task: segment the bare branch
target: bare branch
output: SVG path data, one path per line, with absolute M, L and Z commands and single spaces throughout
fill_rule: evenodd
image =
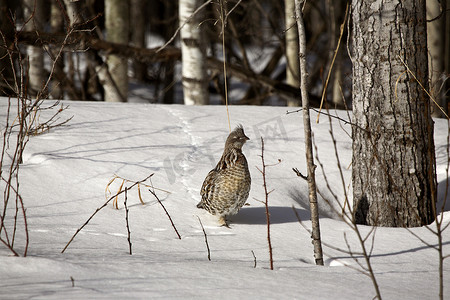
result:
M 200 218 L 197 216 L 198 219 L 202 229 L 204 235 L 206 247 L 207 247 L 208 260 L 211 261 L 210 250 L 209 246 L 206 232 Z
M 171 224 L 179 239 L 181 239 L 181 236 L 176 228 L 176 227 L 170 215 L 165 207 L 156 194 L 154 190 L 149 189 L 149 190 L 157 200 L 158 202 L 161 206 L 165 212 L 171 223 Z
M 129 254 L 132 255 L 132 245 L 130 235 L 131 235 L 129 225 L 129 217 L 128 219 L 129 214 L 129 210 L 127 206 L 127 192 L 128 188 L 126 186 L 125 188 L 125 198 L 124 202 L 125 214 L 126 223 L 127 231 L 127 238 L 129 246 Z

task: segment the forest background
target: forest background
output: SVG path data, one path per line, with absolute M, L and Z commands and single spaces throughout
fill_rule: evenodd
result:
M 1 28 L 0 68 L 3 76 L 0 85 L 0 96 L 14 96 L 14 76 L 20 60 L 18 54 L 12 57 L 14 70 L 6 49 L 15 43 L 20 47 L 24 70 L 27 76 L 27 93 L 31 96 L 41 93 L 40 98 L 109 101 L 128 101 L 130 94 L 140 96 L 144 102 L 157 103 L 218 104 L 271 105 L 300 106 L 298 66 L 298 38 L 294 15 L 294 1 L 253 0 L 239 1 L 204 1 L 140 0 L 118 1 L 89 0 L 85 1 L 59 0 L 52 1 L 38 0 L 9 1 L 0 0 Z M 333 107 L 351 107 L 352 72 L 348 49 L 349 45 L 348 31 L 353 26 L 352 22 L 345 22 L 347 1 L 307 1 L 303 9 L 307 39 L 308 80 L 312 106 L 318 106 L 323 95 Z M 447 77 L 450 71 L 450 20 L 447 16 L 448 1 L 428 0 L 427 5 L 427 33 L 428 37 L 430 90 L 437 101 L 446 111 L 449 94 Z M 194 18 L 200 24 L 197 28 L 201 37 L 202 63 L 206 96 L 189 98 L 176 97 L 177 91 L 182 92 L 182 82 L 192 77 L 181 72 L 181 50 L 180 36 Z M 229 88 L 224 83 L 224 53 L 225 58 Z M 202 7 L 193 14 L 188 13 L 193 4 Z M 433 116 L 442 116 L 440 109 L 433 109 Z M 51 81 L 45 84 L 51 72 Z M 323 91 L 326 82 L 327 90 Z

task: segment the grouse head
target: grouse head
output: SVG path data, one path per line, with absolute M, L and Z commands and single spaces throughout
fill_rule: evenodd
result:
M 245 135 L 242 125 L 238 125 L 229 135 L 226 141 L 225 148 L 229 148 L 242 149 L 242 147 L 249 138 Z

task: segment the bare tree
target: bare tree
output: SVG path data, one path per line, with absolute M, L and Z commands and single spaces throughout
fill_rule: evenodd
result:
M 202 10 L 194 13 L 200 6 L 203 1 L 197 0 L 179 0 L 179 17 L 181 29 L 182 75 L 184 98 L 184 103 L 188 105 L 200 104 L 201 105 L 208 104 L 209 100 L 208 85 L 208 79 L 206 69 L 206 43 L 201 23 L 204 20 Z
M 305 147 L 307 166 L 307 174 L 306 179 L 308 183 L 310 209 L 311 211 L 312 235 L 316 265 L 324 265 L 323 258 L 320 232 L 319 215 L 317 199 L 317 188 L 315 180 L 315 173 L 316 165 L 314 164 L 314 160 L 312 146 L 312 135 L 309 111 L 309 100 L 307 84 L 306 57 L 306 38 L 305 29 L 301 7 L 305 0 L 295 0 L 295 9 L 299 40 L 300 74 L 300 84 L 302 104 L 305 139 Z
M 382 2 L 361 0 L 352 0 L 353 29 L 353 104 L 354 124 L 352 130 L 353 146 L 352 175 L 355 218 L 357 223 L 380 226 L 418 226 L 431 223 L 434 219 L 436 192 L 436 184 L 433 130 L 430 108 L 430 100 L 425 90 L 428 86 L 425 1 L 416 0 L 401 2 L 391 0 Z

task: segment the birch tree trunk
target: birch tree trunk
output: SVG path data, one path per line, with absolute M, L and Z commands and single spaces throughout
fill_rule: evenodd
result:
M 308 186 L 312 228 L 312 241 L 314 248 L 315 261 L 317 265 L 324 265 L 323 258 L 320 232 L 319 215 L 317 197 L 317 189 L 315 179 L 315 173 L 316 165 L 314 164 L 314 160 L 312 146 L 312 135 L 309 111 L 309 103 L 307 83 L 306 56 L 306 37 L 302 11 L 300 10 L 304 0 L 295 0 L 295 9 L 299 40 L 299 53 L 300 79 L 300 85 L 302 102 L 303 118 L 305 138 L 305 148 L 307 164 L 307 178 Z
M 29 63 L 28 74 L 28 94 L 35 96 L 40 92 L 43 87 L 45 79 L 44 66 L 44 55 L 42 47 L 31 46 L 27 46 L 27 54 Z M 24 8 L 24 16 L 26 21 L 31 18 L 25 26 L 25 30 L 30 31 L 42 31 L 44 27 L 44 22 L 45 18 L 44 7 L 45 0 L 23 0 Z
M 106 59 L 107 66 L 107 70 L 101 69 L 103 70 L 99 74 L 103 83 L 105 94 L 105 101 L 114 102 L 124 102 L 127 100 L 128 90 L 128 70 L 127 59 L 116 55 L 108 55 Z M 122 0 L 105 0 L 105 15 L 106 41 L 124 44 L 128 44 L 129 24 L 129 8 L 128 1 Z
M 203 2 L 199 0 L 179 0 L 179 16 L 180 26 L 186 23 L 181 30 L 182 74 L 184 101 L 185 105 L 203 105 L 208 104 L 209 100 L 208 85 L 208 79 L 206 69 L 206 43 L 204 34 L 200 22 L 204 20 L 202 11 L 201 10 L 194 15 L 194 12 Z
M 298 31 L 296 22 L 295 17 L 295 0 L 285 0 L 285 24 L 286 28 L 285 39 L 286 75 L 286 83 L 294 87 L 298 88 L 300 84 L 299 69 L 300 71 L 299 62 L 299 50 Z M 300 102 L 297 100 L 291 99 L 287 101 L 287 106 L 299 106 Z
M 430 92 L 440 107 L 441 106 L 447 113 L 447 105 L 445 97 L 445 90 L 442 86 L 444 83 L 443 79 L 445 70 L 445 46 L 446 34 L 449 36 L 450 32 L 445 33 L 445 27 L 446 13 L 441 14 L 441 10 L 445 7 L 445 3 L 439 4 L 445 1 L 431 0 L 426 0 L 426 11 L 427 20 L 432 20 L 431 22 L 427 22 L 427 28 L 428 58 L 429 77 L 430 87 Z M 444 115 L 440 109 L 433 102 L 432 107 L 432 115 L 435 117 L 443 117 Z
M 352 129 L 353 141 L 353 153 L 352 168 L 354 216 L 356 223 L 379 226 L 406 227 L 419 226 L 430 223 L 434 220 L 436 193 L 435 158 L 434 154 L 433 125 L 430 108 L 430 99 L 418 82 L 428 89 L 428 78 L 425 0 L 397 1 L 399 0 L 352 0 L 353 30 L 353 103 L 354 125 Z M 411 72 L 407 71 L 406 64 Z

